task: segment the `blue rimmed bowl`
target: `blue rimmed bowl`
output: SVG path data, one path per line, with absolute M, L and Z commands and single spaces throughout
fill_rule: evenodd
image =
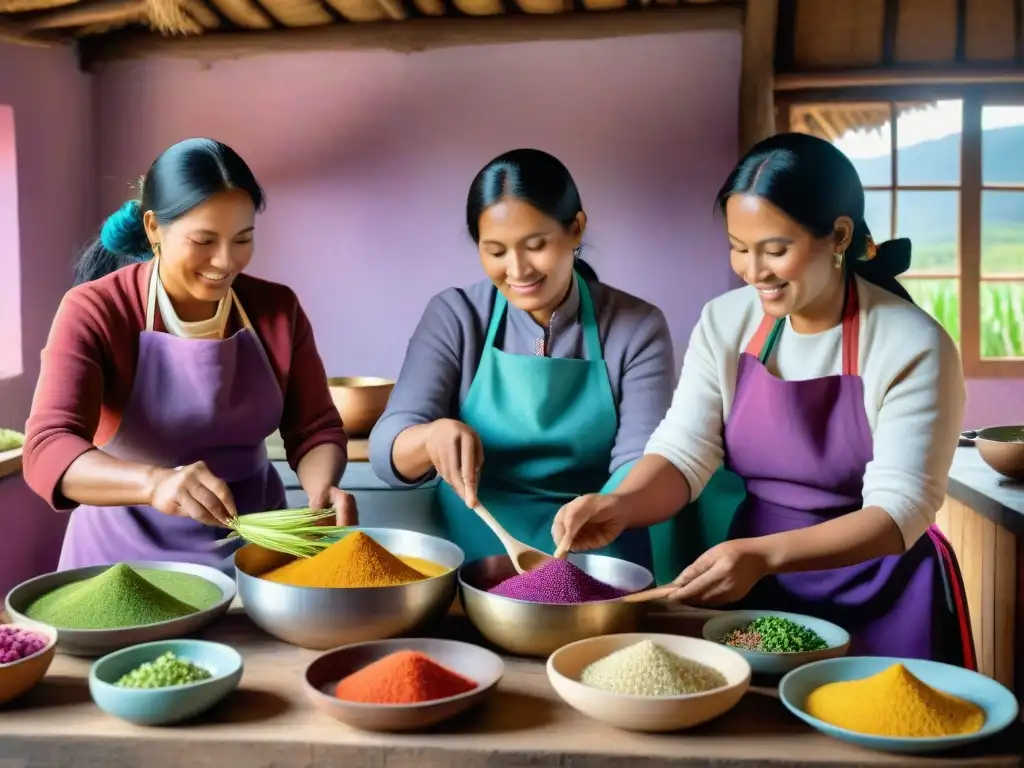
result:
M 238 686 L 244 667 L 241 655 L 234 649 L 224 644 L 200 640 L 178 639 L 141 644 L 120 650 L 94 661 L 89 674 L 89 689 L 94 701 L 104 712 L 133 724 L 151 726 L 166 725 L 182 721 L 203 713 L 217 704 Z M 212 674 L 211 679 L 189 684 L 148 689 L 122 687 L 115 684 L 122 676 L 146 662 L 151 662 L 167 652 L 204 668 Z
M 820 732 L 843 741 L 877 751 L 905 754 L 920 754 L 938 752 L 979 742 L 1004 730 L 1019 717 L 1019 706 L 1015 697 L 1006 687 L 982 674 L 952 665 L 932 661 L 889 657 L 847 657 L 824 660 L 803 666 L 786 674 L 779 683 L 780 700 L 791 713 Z M 805 702 L 810 693 L 821 686 L 829 683 L 864 679 L 883 671 L 895 664 L 903 664 L 910 673 L 932 688 L 974 703 L 984 711 L 986 719 L 982 728 L 975 733 L 926 738 L 902 738 L 865 734 L 832 725 L 812 716 L 805 711 Z
M 850 636 L 846 630 L 828 621 L 805 615 L 774 611 L 739 610 L 726 612 L 705 622 L 702 629 L 703 638 L 712 642 L 722 643 L 722 638 L 734 630 L 742 629 L 758 618 L 769 616 L 788 619 L 815 632 L 827 643 L 827 647 L 819 651 L 774 653 L 748 650 L 743 648 L 728 646 L 746 658 L 755 674 L 780 676 L 803 665 L 826 659 L 845 656 L 849 649 Z

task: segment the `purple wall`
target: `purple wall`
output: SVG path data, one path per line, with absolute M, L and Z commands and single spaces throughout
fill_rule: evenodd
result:
M 190 135 L 212 135 L 234 145 L 253 166 L 269 194 L 269 209 L 260 223 L 256 273 L 294 286 L 310 316 L 331 375 L 396 375 L 407 340 L 429 296 L 443 287 L 477 281 L 482 273 L 461 221 L 464 198 L 471 176 L 489 157 L 514 146 L 535 145 L 561 156 L 577 178 L 590 218 L 588 257 L 605 280 L 657 303 L 668 315 L 680 359 L 702 302 L 732 286 L 721 230 L 710 214 L 713 195 L 735 158 L 740 42 L 738 34 L 721 32 L 584 42 L 524 44 L 455 49 L 412 55 L 361 52 L 279 55 L 211 65 L 163 60 L 123 63 L 106 70 L 96 82 L 96 106 L 104 129 L 99 137 L 100 201 L 110 211 L 128 195 L 128 185 L 166 145 Z M 1024 401 L 1018 381 L 970 382 L 966 425 L 1024 420 Z
M 13 107 L 17 149 L 23 369 L 22 376 L 0 380 L 0 427 L 23 428 L 39 369 L 39 353 L 45 342 L 52 318 L 70 281 L 69 259 L 96 225 L 95 194 L 95 174 L 90 79 L 79 72 L 73 50 L 21 47 L 0 43 L 0 104 Z M 0 243 L 0 265 L 18 251 L 12 243 Z M 8 329 L 0 328 L 7 340 Z
M 95 175 L 90 80 L 78 71 L 74 53 L 67 49 L 51 50 L 0 45 L 0 104 L 13 107 L 17 145 L 22 350 L 23 374 L 0 381 L 0 427 L 23 428 L 38 373 L 40 352 L 61 297 L 69 285 L 69 258 L 95 226 L 97 212 L 94 208 Z M 0 479 L 0 520 L 5 534 L 0 538 L 0 596 L 15 583 L 55 567 L 67 518 L 55 513 L 31 493 L 20 476 Z M 0 241 L 0 269 L 19 253 L 16 243 Z M 0 327 L 4 343 L 16 342 L 12 328 Z
M 1024 382 L 1019 379 L 1004 379 L 1002 380 L 971 380 L 967 381 L 968 399 L 964 417 L 964 429 L 977 429 L 988 426 L 1024 424 Z
M 481 280 L 482 270 L 464 225 L 465 195 L 474 173 L 492 156 L 516 146 L 533 145 L 562 157 L 578 181 L 590 219 L 588 257 L 605 280 L 663 306 L 681 350 L 704 302 L 731 286 L 723 232 L 711 216 L 714 193 L 736 159 L 740 35 L 722 32 L 576 42 L 534 43 L 452 49 L 409 55 L 375 52 L 278 55 L 212 65 L 166 60 L 121 63 L 97 77 L 96 106 L 104 129 L 99 137 L 100 201 L 112 211 L 128 194 L 126 183 L 144 171 L 160 149 L 189 135 L 210 135 L 230 143 L 250 162 L 268 193 L 268 211 L 259 224 L 255 273 L 288 283 L 296 290 L 312 321 L 330 375 L 397 375 L 409 337 L 430 295 L 446 287 Z

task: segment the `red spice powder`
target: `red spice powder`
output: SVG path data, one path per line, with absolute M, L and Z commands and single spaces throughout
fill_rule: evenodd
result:
M 419 703 L 446 698 L 471 691 L 478 687 L 476 683 L 434 661 L 424 654 L 413 651 L 400 651 L 389 655 L 365 667 L 343 679 L 336 685 L 335 694 L 337 698 L 353 702 L 373 704 L 404 704 Z

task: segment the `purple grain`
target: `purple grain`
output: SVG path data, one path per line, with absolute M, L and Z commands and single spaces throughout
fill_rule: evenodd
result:
M 12 663 L 37 653 L 45 648 L 48 643 L 47 639 L 35 633 L 18 628 L 11 625 L 0 625 L 0 665 Z
M 488 591 L 492 594 L 529 602 L 556 604 L 574 604 L 616 599 L 629 593 L 599 581 L 576 566 L 564 560 L 552 560 L 534 570 L 519 574 L 503 581 Z

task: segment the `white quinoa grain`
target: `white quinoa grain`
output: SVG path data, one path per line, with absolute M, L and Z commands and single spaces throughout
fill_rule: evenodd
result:
M 719 671 L 698 662 L 678 656 L 654 642 L 647 640 L 619 650 L 589 665 L 582 671 L 580 679 L 583 684 L 604 691 L 622 694 L 658 697 L 683 695 L 703 692 L 726 685 L 727 681 Z

